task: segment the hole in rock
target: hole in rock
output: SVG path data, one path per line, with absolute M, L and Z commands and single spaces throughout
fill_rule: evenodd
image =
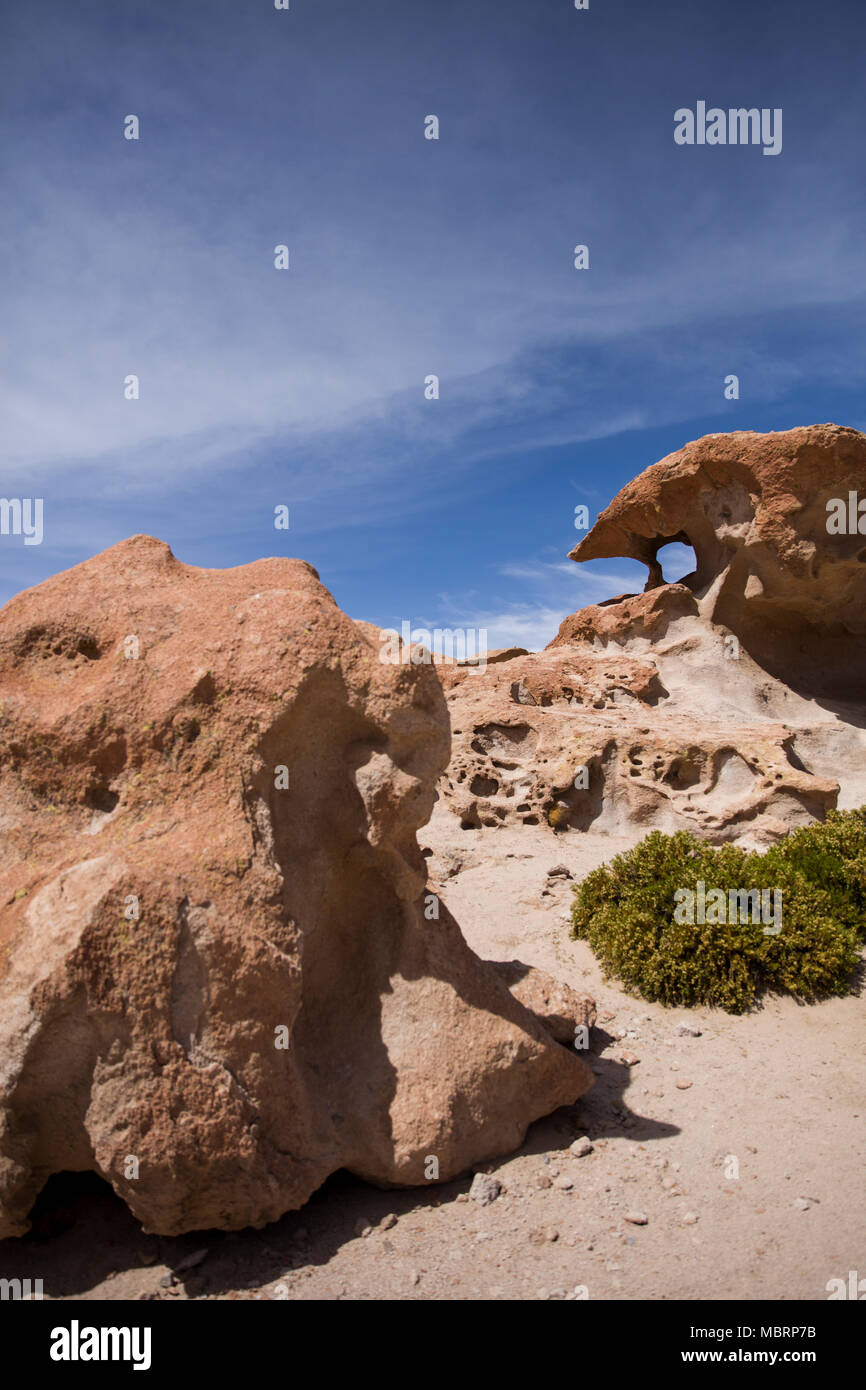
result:
M 113 812 L 119 801 L 119 794 L 104 785 L 98 785 L 89 787 L 85 795 L 85 803 L 92 809 L 107 814 Z
M 663 780 L 674 789 L 679 790 L 693 786 L 701 780 L 702 772 L 701 762 L 694 756 L 683 756 L 673 760 Z
M 473 776 L 469 789 L 472 795 L 483 797 L 488 797 L 497 793 L 499 789 L 499 785 L 496 780 L 479 773 Z
M 664 583 L 680 583 L 692 578 L 697 570 L 697 560 L 695 552 L 691 546 L 678 542 L 673 542 L 660 547 L 656 554 L 656 559 L 661 566 Z

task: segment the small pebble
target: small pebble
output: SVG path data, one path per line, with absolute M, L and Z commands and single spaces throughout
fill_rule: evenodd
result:
M 676 1088 L 683 1090 L 689 1089 L 693 1085 L 692 1081 L 685 1078 L 677 1078 L 675 1082 Z
M 355 1235 L 359 1237 L 368 1237 L 372 1230 L 372 1226 L 369 1220 L 365 1217 L 361 1217 L 356 1222 L 354 1228 Z
M 559 1190 L 568 1191 L 572 1189 L 574 1185 L 573 1181 L 569 1177 L 562 1176 L 555 1179 L 555 1185 Z
M 625 1214 L 624 1219 L 631 1224 L 642 1226 L 648 1224 L 648 1218 L 645 1213 L 637 1211 L 633 1211 Z
M 483 1206 L 491 1204 L 499 1197 L 502 1190 L 502 1186 L 499 1180 L 484 1173 L 478 1172 L 473 1179 L 469 1194 L 470 1198 Z
M 582 1136 L 570 1144 L 569 1151 L 574 1157 L 582 1157 L 590 1154 L 593 1150 L 593 1145 L 587 1136 Z
M 683 1225 L 693 1225 L 698 1223 L 698 1215 L 692 1212 L 688 1212 L 683 1215 L 682 1222 Z
M 382 1220 L 380 1224 L 382 1230 L 392 1229 L 397 1223 L 397 1216 L 393 1213 L 388 1213 Z

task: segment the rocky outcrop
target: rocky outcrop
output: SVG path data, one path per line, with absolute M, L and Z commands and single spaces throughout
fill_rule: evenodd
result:
M 647 590 L 659 589 L 664 582 L 656 552 L 674 540 L 694 547 L 696 569 L 681 582 L 700 600 L 703 619 L 730 629 L 764 670 L 804 693 L 859 699 L 866 670 L 866 437 L 854 429 L 820 425 L 767 434 L 740 432 L 708 436 L 691 443 L 643 472 L 614 498 L 570 556 L 577 561 L 629 556 L 648 565 Z M 838 504 L 844 502 L 845 530 L 837 525 Z M 858 498 L 864 501 L 864 516 L 858 519 Z M 848 526 L 852 493 L 854 525 Z
M 566 618 L 546 651 L 506 661 L 488 672 L 442 671 L 453 726 L 453 758 L 439 790 L 464 829 L 547 822 L 553 831 L 689 830 L 717 841 L 742 838 L 761 844 L 829 809 L 866 801 L 863 679 L 866 674 L 866 540 L 827 530 L 828 501 L 866 487 L 866 438 L 853 430 L 818 426 L 774 435 L 710 435 L 649 469 L 619 493 L 572 555 L 577 560 L 622 556 L 643 560 L 651 571 L 646 591 L 590 606 Z M 664 584 L 655 554 L 670 541 L 692 543 L 697 556 L 696 570 L 676 584 Z
M 302 1204 L 331 1173 L 343 1167 L 377 1184 L 414 1185 L 445 1178 L 516 1147 L 531 1120 L 579 1097 L 593 1078 L 574 1050 L 561 1047 L 494 969 L 473 955 L 444 905 L 429 892 L 416 834 L 433 807 L 435 781 L 450 755 L 446 704 L 432 666 L 382 664 L 376 631 L 342 614 L 309 565 L 277 558 L 222 572 L 184 566 L 159 541 L 138 536 L 12 600 L 0 614 L 0 815 L 4 840 L 0 900 L 0 1237 L 24 1233 L 34 1197 L 54 1172 L 94 1170 L 106 1178 L 147 1230 L 165 1233 L 261 1225 Z

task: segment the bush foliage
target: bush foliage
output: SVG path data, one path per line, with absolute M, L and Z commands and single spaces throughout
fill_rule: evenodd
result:
M 825 822 L 794 831 L 762 855 L 730 845 L 714 848 L 685 831 L 670 836 L 654 831 L 633 849 L 590 873 L 575 890 L 571 937 L 586 940 L 606 970 L 632 992 L 667 1005 L 717 1005 L 735 1014 L 747 1010 L 764 991 L 786 992 L 808 1000 L 847 992 L 860 955 L 859 944 L 866 935 L 866 810 L 829 813 Z M 677 890 L 696 890 L 700 880 L 708 889 L 781 891 L 781 931 L 767 935 L 763 922 L 677 922 Z

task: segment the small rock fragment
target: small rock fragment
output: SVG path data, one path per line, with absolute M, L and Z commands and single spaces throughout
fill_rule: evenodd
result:
M 593 1150 L 593 1145 L 587 1136 L 582 1136 L 570 1144 L 569 1151 L 572 1155 L 579 1158 L 590 1154 Z
M 495 1178 L 487 1174 L 478 1172 L 473 1179 L 469 1194 L 470 1198 L 481 1205 L 489 1205 L 499 1197 L 502 1187 L 501 1183 Z
M 631 1224 L 642 1226 L 648 1224 L 648 1218 L 645 1213 L 638 1211 L 626 1212 L 624 1219 Z
M 684 1090 L 689 1089 L 693 1084 L 691 1080 L 684 1078 L 677 1078 L 675 1082 L 676 1089 Z

